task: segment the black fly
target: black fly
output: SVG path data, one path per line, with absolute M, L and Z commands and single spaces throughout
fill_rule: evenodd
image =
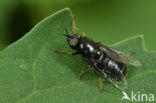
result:
M 76 27 L 74 17 L 73 20 L 73 24 L 75 29 L 79 31 L 84 35 L 82 37 L 80 34 L 76 34 L 70 35 L 69 34 L 66 28 L 66 34 L 62 34 L 67 38 L 68 43 L 71 48 L 76 50 L 76 52 L 72 53 L 71 53 L 64 51 L 59 51 L 55 50 L 55 52 L 66 53 L 72 55 L 74 55 L 81 54 L 82 56 L 94 70 L 97 73 L 103 78 L 104 78 L 115 87 L 119 89 L 124 90 L 128 88 L 128 85 L 126 80 L 125 79 L 126 74 L 127 70 L 127 66 L 125 65 L 139 66 L 140 64 L 140 62 L 132 56 L 134 53 L 129 54 L 131 55 L 124 54 L 126 53 L 121 52 L 109 47 L 105 46 L 98 42 L 95 42 L 85 37 L 85 33 Z M 102 91 L 102 81 L 100 77 L 100 90 Z M 83 72 L 82 70 L 79 77 L 79 82 L 80 80 L 80 78 Z

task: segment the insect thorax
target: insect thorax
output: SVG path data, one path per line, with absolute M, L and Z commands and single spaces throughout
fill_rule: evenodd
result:
M 102 53 L 101 52 L 99 47 L 96 43 L 91 40 L 87 39 L 82 39 L 80 43 L 79 44 L 78 49 L 77 47 L 77 51 L 81 53 L 83 57 L 89 59 L 93 59 L 98 60 L 100 57 Z

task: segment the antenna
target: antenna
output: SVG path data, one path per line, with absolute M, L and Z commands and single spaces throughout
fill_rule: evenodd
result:
M 66 27 L 65 26 L 66 34 L 61 34 L 67 37 L 69 37 L 70 36 Z

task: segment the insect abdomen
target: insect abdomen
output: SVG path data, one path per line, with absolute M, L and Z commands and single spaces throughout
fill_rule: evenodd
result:
M 124 75 L 125 77 L 126 72 L 126 68 L 123 63 L 116 62 L 108 57 L 106 56 L 101 59 L 101 60 L 97 62 L 97 67 L 102 70 L 102 72 L 106 73 L 108 77 L 113 79 L 114 80 L 122 80 L 123 78 Z M 122 73 L 123 75 L 120 74 Z

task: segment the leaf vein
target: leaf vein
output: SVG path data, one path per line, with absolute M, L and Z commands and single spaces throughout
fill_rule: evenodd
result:
M 46 47 L 46 42 L 42 47 L 37 57 L 34 61 L 32 65 L 33 67 L 33 78 L 34 88 L 36 91 L 37 87 L 36 74 L 36 64 L 39 58 L 39 57 L 43 51 Z

